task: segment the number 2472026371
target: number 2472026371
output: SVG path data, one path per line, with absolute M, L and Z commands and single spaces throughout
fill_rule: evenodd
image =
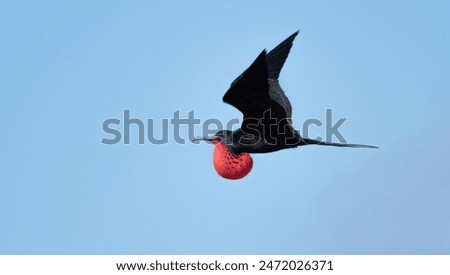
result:
M 327 260 L 311 260 L 306 261 L 298 260 L 273 260 L 267 261 L 261 260 L 259 263 L 259 270 L 333 270 L 332 264 L 331 260 L 327 261 Z

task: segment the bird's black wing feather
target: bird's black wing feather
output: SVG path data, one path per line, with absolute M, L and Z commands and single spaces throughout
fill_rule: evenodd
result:
M 263 118 L 266 111 L 270 110 L 270 117 L 278 119 L 278 121 L 287 121 L 291 125 L 291 117 L 292 109 L 289 101 L 280 86 L 277 79 L 280 71 L 289 53 L 293 40 L 298 32 L 296 32 L 281 43 L 277 47 L 267 54 L 265 50 L 261 52 L 254 62 L 237 78 L 232 83 L 229 89 L 225 94 L 223 98 L 224 102 L 232 105 L 242 112 L 244 116 L 244 120 L 241 126 L 243 130 L 247 129 L 248 123 L 252 123 Z
M 294 39 L 298 35 L 299 31 L 297 31 L 287 38 L 271 51 L 266 55 L 268 69 L 269 93 L 270 97 L 284 108 L 286 113 L 286 117 L 291 124 L 292 108 L 289 100 L 286 96 L 280 85 L 278 80 L 280 72 L 289 54 Z
M 268 74 L 268 78 L 278 80 L 280 72 L 287 58 L 289 53 L 292 46 L 293 41 L 299 32 L 297 31 L 287 38 L 271 51 L 267 55 Z
M 232 105 L 242 112 L 244 116 L 244 120 L 241 128 L 246 129 L 246 124 L 255 120 L 263 118 L 264 112 L 270 109 L 272 117 L 279 118 L 279 119 L 286 118 L 286 111 L 282 106 L 271 98 L 269 91 L 269 84 L 267 76 L 267 71 L 266 52 L 264 49 L 249 68 L 245 71 L 234 81 L 229 89 L 223 97 L 223 101 Z

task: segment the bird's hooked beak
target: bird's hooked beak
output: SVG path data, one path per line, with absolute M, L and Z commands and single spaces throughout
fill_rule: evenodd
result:
M 214 144 L 218 143 L 219 141 L 220 143 L 220 137 L 216 136 L 211 136 L 207 137 L 195 137 L 192 141 L 194 142 L 202 140 L 213 143 Z

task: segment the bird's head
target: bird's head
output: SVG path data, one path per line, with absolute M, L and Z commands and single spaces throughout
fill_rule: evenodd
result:
M 228 130 L 220 130 L 214 135 L 206 137 L 202 137 L 196 138 L 192 141 L 204 140 L 213 143 L 215 147 L 213 155 L 213 161 L 216 172 L 221 176 L 227 179 L 240 179 L 246 176 L 251 170 L 253 165 L 253 161 L 251 157 L 248 153 L 233 154 L 230 149 L 230 145 L 232 141 L 232 136 L 233 132 Z
M 231 144 L 232 138 L 232 134 L 233 132 L 229 130 L 221 130 L 217 132 L 214 135 L 205 137 L 197 137 L 193 139 L 193 141 L 197 141 L 202 140 L 210 142 L 214 144 L 222 143 L 225 144 Z

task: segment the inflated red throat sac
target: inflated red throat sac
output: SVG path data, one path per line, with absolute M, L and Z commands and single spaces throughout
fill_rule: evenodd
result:
M 240 179 L 248 175 L 251 170 L 253 166 L 253 161 L 251 157 L 248 153 L 242 153 L 238 155 L 235 155 L 229 151 L 227 147 L 221 142 L 214 142 L 215 146 L 213 155 L 213 159 L 214 167 L 217 173 L 224 178 L 233 180 Z

